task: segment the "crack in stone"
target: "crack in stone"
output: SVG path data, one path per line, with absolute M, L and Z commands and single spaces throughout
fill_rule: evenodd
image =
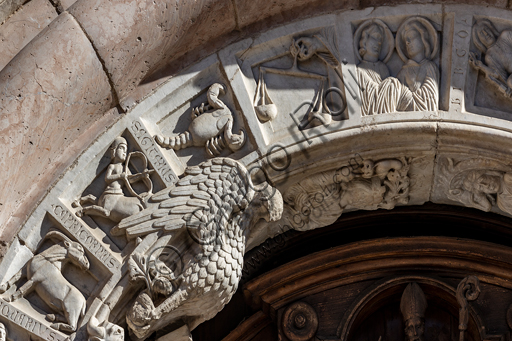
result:
M 74 20 L 80 28 L 90 43 L 102 67 L 111 88 L 111 92 L 113 104 L 112 107 L 118 106 L 120 102 L 118 94 L 113 80 L 110 73 L 109 73 L 107 68 L 105 62 L 99 53 L 95 45 L 94 44 L 93 40 L 87 33 L 78 20 L 70 13 L 69 14 Z M 124 113 L 124 110 L 119 106 L 120 113 Z

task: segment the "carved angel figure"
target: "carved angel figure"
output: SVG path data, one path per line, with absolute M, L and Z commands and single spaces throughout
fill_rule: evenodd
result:
M 233 152 L 238 150 L 246 143 L 245 135 L 242 129 L 239 134 L 232 133 L 234 120 L 231 110 L 219 99 L 220 95 L 225 94 L 226 90 L 223 84 L 215 83 L 209 87 L 207 94 L 208 104 L 203 104 L 199 107 L 193 109 L 191 115 L 192 121 L 187 131 L 176 136 L 166 137 L 159 135 L 155 135 L 155 141 L 163 147 L 178 150 L 186 148 L 190 146 L 205 147 L 207 154 L 211 157 L 219 156 L 226 146 Z
M 132 281 L 145 280 L 147 288 L 138 295 L 127 315 L 127 323 L 132 332 L 139 340 L 143 340 L 155 330 L 182 319 L 192 329 L 202 322 L 215 316 L 229 301 L 236 290 L 241 277 L 246 243 L 253 225 L 262 218 L 268 221 L 275 221 L 281 218 L 283 203 L 281 193 L 266 183 L 254 186 L 244 165 L 228 158 L 215 158 L 196 166 L 187 168 L 184 177 L 173 186 L 153 195 L 146 209 L 122 221 L 112 230 L 113 234 L 125 233 L 128 238 L 140 237 L 157 232 L 160 240 L 167 238 L 168 246 L 185 245 L 182 249 L 175 252 L 176 261 L 181 264 L 179 274 L 175 276 L 164 267 L 144 263 L 146 258 L 136 254 L 132 255 L 130 270 Z M 174 264 L 173 259 L 167 260 Z
M 481 19 L 473 26 L 472 33 L 473 41 L 475 45 L 481 53 L 485 54 L 483 61 L 479 59 L 475 53 L 470 53 L 469 63 L 476 69 L 483 72 L 488 79 L 507 97 L 512 97 L 512 30 L 505 30 L 499 33 L 491 22 L 486 19 Z

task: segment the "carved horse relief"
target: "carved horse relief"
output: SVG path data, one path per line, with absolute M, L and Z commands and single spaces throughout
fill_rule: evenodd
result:
M 146 206 L 146 201 L 152 193 L 153 188 L 153 184 L 149 176 L 154 172 L 154 169 L 148 169 L 148 161 L 145 154 L 137 151 L 127 154 L 128 145 L 126 139 L 119 137 L 115 139 L 110 148 L 111 158 L 111 162 L 106 171 L 105 180 L 106 187 L 102 194 L 99 198 L 91 194 L 83 197 L 73 203 L 73 207 L 78 207 L 76 214 L 80 217 L 86 215 L 100 216 L 111 220 L 117 222 L 142 210 Z M 133 174 L 130 169 L 134 159 L 138 159 L 141 161 L 143 170 Z M 147 189 L 145 192 L 137 193 L 132 186 L 132 184 L 139 181 L 143 182 Z M 124 195 L 123 188 L 126 188 L 130 196 Z
M 2 284 L 1 292 L 5 292 L 24 276 L 28 281 L 5 299 L 9 301 L 15 301 L 34 290 L 39 296 L 56 314 L 48 314 L 47 318 L 54 322 L 51 326 L 56 329 L 68 332 L 76 331 L 80 317 L 85 316 L 86 301 L 82 293 L 64 278 L 61 271 L 65 265 L 70 263 L 85 271 L 89 269 L 89 262 L 84 252 L 82 245 L 73 241 L 59 231 L 51 231 L 46 235 L 46 239 L 55 240 L 57 243 L 39 254 L 35 255 L 27 264 L 24 269 L 20 270 L 17 274 L 6 283 Z

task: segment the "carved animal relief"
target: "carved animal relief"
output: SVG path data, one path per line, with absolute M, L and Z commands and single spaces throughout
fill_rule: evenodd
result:
M 294 228 L 302 231 L 331 224 L 335 221 L 343 211 L 358 209 L 368 210 L 385 209 L 391 209 L 398 205 L 405 205 L 409 202 L 410 183 L 409 172 L 411 159 L 401 158 L 399 159 L 388 159 L 376 161 L 366 160 L 341 167 L 334 172 L 318 174 L 303 181 L 287 190 L 284 199 L 291 209 L 290 223 Z
M 99 216 L 118 222 L 127 217 L 139 212 L 144 208 L 147 198 L 152 194 L 153 184 L 149 176 L 155 170 L 148 170 L 148 160 L 144 153 L 138 151 L 127 153 L 128 147 L 127 140 L 121 136 L 115 139 L 110 148 L 111 162 L 106 171 L 105 178 L 105 189 L 98 199 L 92 194 L 82 197 L 73 203 L 73 207 L 79 207 L 76 214 L 80 217 L 85 214 Z M 133 175 L 129 167 L 131 165 L 130 161 L 136 158 L 140 158 L 143 162 L 143 170 Z M 133 189 L 132 184 L 141 181 L 146 185 L 146 191 L 139 194 Z M 129 195 L 124 195 L 124 187 Z
M 76 331 L 79 319 L 85 315 L 86 307 L 86 301 L 82 293 L 67 280 L 61 273 L 63 267 L 69 262 L 86 272 L 89 268 L 89 261 L 84 252 L 84 248 L 78 243 L 71 240 L 63 234 L 57 231 L 52 231 L 46 235 L 46 239 L 55 240 L 56 244 L 36 255 L 28 262 L 27 266 L 6 283 L 2 284 L 1 292 L 8 290 L 13 293 L 4 298 L 8 302 L 12 302 L 24 297 L 34 290 L 53 312 L 46 315 L 47 319 L 52 322 L 51 327 L 68 333 Z M 22 286 L 16 287 L 17 282 L 23 278 L 27 279 Z
M 207 154 L 211 157 L 219 156 L 223 150 L 227 147 L 233 152 L 239 150 L 244 144 L 246 140 L 245 134 L 242 129 L 239 134 L 233 134 L 233 116 L 230 109 L 218 98 L 227 91 L 223 85 L 217 83 L 210 86 L 207 93 L 208 104 L 203 103 L 200 107 L 193 108 L 191 115 L 192 121 L 187 131 L 177 136 L 166 137 L 159 135 L 155 135 L 156 142 L 163 147 L 178 150 L 186 148 L 190 146 L 205 147 Z
M 148 97 L 117 116 L 103 133 L 82 132 L 77 143 L 84 146 L 84 135 L 96 138 L 58 178 L 34 209 L 11 221 L 24 221 L 0 264 L 0 340 L 38 340 L 55 341 L 188 340 L 196 326 L 214 317 L 227 305 L 244 282 L 244 294 L 252 295 L 242 277 L 245 251 L 257 253 L 257 246 L 289 230 L 307 231 L 337 223 L 341 214 L 359 210 L 390 210 L 402 205 L 455 204 L 512 216 L 512 172 L 510 166 L 492 159 L 507 153 L 508 142 L 480 139 L 480 130 L 471 138 L 454 128 L 457 123 L 469 126 L 466 108 L 512 109 L 512 23 L 486 14 L 456 16 L 453 5 L 426 5 L 420 8 L 398 7 L 339 12 L 271 28 L 265 33 L 244 36 L 160 84 Z M 379 282 L 364 276 L 365 287 L 350 287 L 346 293 L 359 299 L 351 303 L 345 295 L 339 301 L 339 326 L 323 334 L 325 309 L 295 292 L 277 303 L 251 302 L 265 306 L 264 316 L 272 319 L 274 336 L 282 340 L 378 340 L 385 324 L 374 308 L 379 296 L 394 321 L 393 330 L 403 340 L 453 339 L 477 341 L 473 306 L 477 302 L 479 281 L 458 272 L 445 282 L 422 274 L 410 275 L 397 266 L 392 278 L 379 273 Z M 361 265 L 365 256 L 350 264 L 336 254 L 336 269 L 323 284 L 333 291 L 335 281 L 345 280 L 345 266 Z M 501 117 L 478 117 L 475 130 L 499 126 L 500 138 L 512 132 Z M 433 318 L 440 301 L 449 322 L 444 324 Z M 132 95 L 123 93 L 118 106 L 123 107 Z M 374 269 L 387 267 L 376 258 Z M 379 341 L 393 340 L 390 332 Z M 467 54 L 457 55 L 463 45 Z M 383 322 L 371 329 L 373 320 Z
M 149 206 L 143 211 L 121 222 L 116 228 L 116 233 L 125 233 L 128 238 L 143 237 L 148 238 L 156 233 L 160 235 L 159 240 L 186 244 L 186 248 L 180 249 L 164 243 L 161 248 L 169 253 L 165 265 L 150 255 L 159 256 L 161 250 L 153 250 L 148 254 L 133 253 L 130 260 L 130 279 L 132 283 L 143 282 L 145 289 L 140 292 L 127 314 L 127 323 L 133 333 L 140 339 L 146 338 L 152 331 L 184 318 L 191 330 L 201 322 L 215 316 L 230 299 L 236 290 L 241 277 L 246 240 L 251 232 L 250 227 L 261 218 L 270 221 L 279 220 L 282 210 L 282 199 L 279 192 L 266 183 L 254 187 L 245 167 L 229 158 L 216 158 L 186 170 L 185 175 L 177 184 L 154 195 Z

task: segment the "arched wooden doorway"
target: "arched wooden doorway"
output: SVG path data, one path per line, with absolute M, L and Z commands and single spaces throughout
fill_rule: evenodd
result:
M 424 340 L 459 340 L 460 304 L 457 300 L 457 289 L 461 281 L 468 276 L 476 276 L 479 280 L 480 295 L 468 304 L 468 320 L 464 335 L 464 340 L 506 340 L 510 336 L 507 318 L 512 300 L 512 232 L 509 220 L 493 214 L 441 205 L 428 204 L 420 207 L 399 208 L 391 212 L 381 211 L 347 214 L 329 227 L 303 233 L 290 231 L 283 239 L 271 240 L 246 254 L 245 281 L 231 303 L 212 320 L 205 323 L 194 332 L 194 339 L 231 341 L 256 340 L 405 340 L 404 323 L 399 302 L 408 283 L 416 282 L 424 293 L 428 306 L 425 312 L 425 327 Z M 297 323 L 314 315 L 318 322 L 317 326 L 310 321 Z M 311 338 L 307 338 L 307 328 L 315 328 Z

